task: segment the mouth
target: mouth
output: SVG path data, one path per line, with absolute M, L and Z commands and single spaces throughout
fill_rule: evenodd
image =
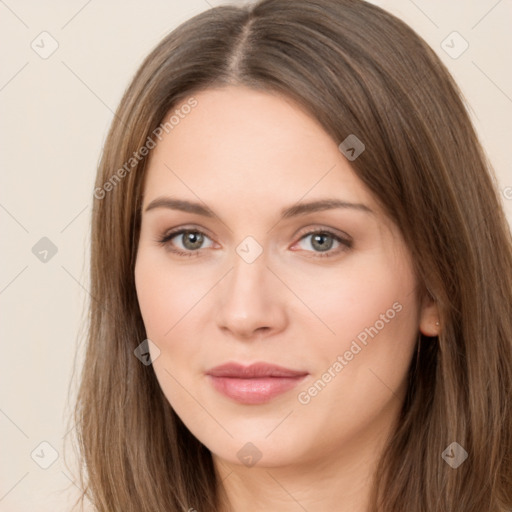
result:
M 207 371 L 206 373 L 213 387 L 219 392 L 237 402 L 243 404 L 254 405 L 266 403 L 275 397 L 284 393 L 294 388 L 307 376 L 308 372 L 290 369 L 267 363 L 256 363 L 249 366 L 244 366 L 237 363 L 227 363 Z

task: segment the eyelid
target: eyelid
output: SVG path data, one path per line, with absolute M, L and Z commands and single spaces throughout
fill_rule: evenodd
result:
M 199 225 L 181 225 L 174 228 L 164 230 L 162 234 L 157 236 L 157 241 L 160 241 L 164 239 L 168 239 L 181 233 L 186 231 L 195 232 L 202 234 L 213 240 L 215 238 L 211 234 L 209 230 Z
M 318 233 L 326 233 L 338 237 L 348 243 L 353 243 L 353 238 L 347 233 L 338 229 L 333 228 L 322 225 L 311 225 L 309 226 L 298 231 L 298 232 L 295 236 L 300 238 L 300 239 L 307 235 Z

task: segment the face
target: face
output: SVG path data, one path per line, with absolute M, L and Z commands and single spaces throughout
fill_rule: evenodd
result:
M 232 86 L 195 93 L 197 104 L 152 150 L 144 186 L 142 223 L 135 271 L 138 300 L 149 340 L 155 374 L 168 401 L 191 432 L 210 450 L 216 459 L 229 463 L 273 467 L 336 457 L 381 434 L 390 425 L 401 406 L 407 374 L 419 328 L 432 322 L 427 309 L 418 302 L 412 262 L 398 229 L 386 217 L 338 147 L 317 122 L 290 100 L 278 95 Z

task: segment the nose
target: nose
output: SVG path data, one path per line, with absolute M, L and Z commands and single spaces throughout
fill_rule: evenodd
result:
M 217 324 L 220 329 L 241 340 L 248 340 L 263 336 L 267 337 L 281 331 L 286 327 L 287 319 L 284 286 L 268 267 L 266 258 L 263 253 L 253 262 L 249 263 L 235 253 L 232 269 L 219 285 L 217 292 L 218 305 L 217 314 Z

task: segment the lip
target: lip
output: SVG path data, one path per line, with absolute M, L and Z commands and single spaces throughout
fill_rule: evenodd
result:
M 214 388 L 221 393 L 239 403 L 256 405 L 265 403 L 277 396 L 295 387 L 307 376 L 308 372 L 290 369 L 272 364 L 260 362 L 246 366 L 236 363 L 230 362 L 211 369 L 206 372 Z

